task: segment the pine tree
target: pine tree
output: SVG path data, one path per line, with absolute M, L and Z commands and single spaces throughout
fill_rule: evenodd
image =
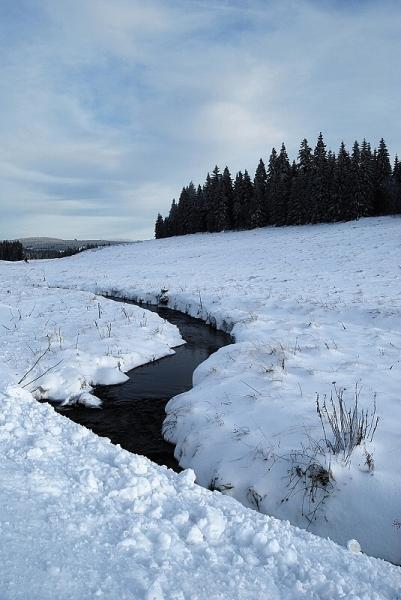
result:
M 274 175 L 271 181 L 271 186 L 269 192 L 271 211 L 271 222 L 277 226 L 285 225 L 287 221 L 287 209 L 291 186 L 291 169 L 285 146 L 283 143 L 279 154 L 275 161 Z
M 311 216 L 310 220 L 312 223 L 316 223 L 324 221 L 329 211 L 330 196 L 329 183 L 329 175 L 327 155 L 322 133 L 320 133 L 318 137 L 317 143 L 314 151 L 313 158 L 312 185 L 311 188 Z
M 375 156 L 375 172 L 374 209 L 374 214 L 378 215 L 383 214 L 387 214 L 391 212 L 391 201 L 390 186 L 392 171 L 388 151 L 383 138 L 379 141 L 379 147 Z
M 351 219 L 358 219 L 363 216 L 365 216 L 366 210 L 363 184 L 361 150 L 358 142 L 355 140 L 353 147 L 351 159 L 350 185 L 353 204 L 353 214 L 351 214 Z
M 247 170 L 245 170 L 244 173 L 242 185 L 242 215 L 241 219 L 242 223 L 242 228 L 249 229 L 251 228 L 251 208 L 253 204 L 254 198 L 254 189 L 252 181 Z
M 275 216 L 273 212 L 272 206 L 275 196 L 276 192 L 277 174 L 277 160 L 278 158 L 276 149 L 273 147 L 269 158 L 267 171 L 266 186 L 266 191 L 268 210 L 268 220 L 270 224 L 275 225 L 277 224 L 274 220 Z
M 261 158 L 255 173 L 254 182 L 254 192 L 250 215 L 250 223 L 251 227 L 260 227 L 268 224 L 268 208 L 267 185 L 267 175 L 264 163 Z
M 194 205 L 193 226 L 193 232 L 206 232 L 206 206 L 205 202 L 204 191 L 201 185 L 198 185 L 196 192 L 196 197 Z
M 223 205 L 221 179 L 220 170 L 216 164 L 211 176 L 207 180 L 207 185 L 205 190 L 206 198 L 207 216 L 206 214 L 207 228 L 207 232 L 214 232 L 219 230 L 220 223 L 217 222 L 217 217 L 221 217 L 224 210 Z
M 241 171 L 239 171 L 236 176 L 234 184 L 233 193 L 233 205 L 232 224 L 234 229 L 238 229 L 242 228 L 242 221 L 241 223 L 242 215 L 242 195 L 243 179 L 243 175 Z
M 313 160 L 312 149 L 310 148 L 306 139 L 302 140 L 298 154 L 298 162 L 292 178 L 288 205 L 287 220 L 287 224 L 304 224 L 310 221 L 311 215 L 310 207 L 311 189 L 311 176 L 313 164 Z
M 391 214 L 397 214 L 401 213 L 401 164 L 399 160 L 397 154 L 395 157 L 393 170 L 392 174 L 391 185 Z
M 162 216 L 159 212 L 156 222 L 155 227 L 155 239 L 159 239 L 164 237 L 164 221 Z
M 184 187 L 181 192 L 177 208 L 177 225 L 176 227 L 177 235 L 184 235 L 191 232 L 192 212 L 192 206 L 191 199 L 189 191 L 189 187 Z
M 364 139 L 361 146 L 360 157 L 360 169 L 359 176 L 361 192 L 361 203 L 359 209 L 359 216 L 369 216 L 373 215 L 374 197 L 374 161 L 370 144 Z
M 246 169 L 243 175 L 241 171 L 237 174 L 234 185 L 233 217 L 233 227 L 236 229 L 248 229 L 251 227 L 250 222 L 251 207 L 253 203 L 254 190 L 253 189 L 253 183 Z
M 175 199 L 173 199 L 168 218 L 168 228 L 169 236 L 173 236 L 178 235 L 178 208 Z
M 205 231 L 214 231 L 214 211 L 212 187 L 212 182 L 210 174 L 208 172 L 203 188 L 204 207 L 205 221 Z
M 216 225 L 216 230 L 218 231 L 231 230 L 233 197 L 233 189 L 231 176 L 227 166 L 225 168 L 222 176 L 218 178 L 218 184 L 216 188 L 215 213 Z
M 332 190 L 325 220 L 332 221 L 347 221 L 356 218 L 355 202 L 353 196 L 352 190 L 351 159 L 343 141 L 341 143 L 335 164 Z

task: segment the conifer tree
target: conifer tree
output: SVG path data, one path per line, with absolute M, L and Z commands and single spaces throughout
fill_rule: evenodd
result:
M 397 154 L 395 157 L 392 175 L 391 184 L 391 213 L 396 214 L 401 214 L 401 164 L 399 160 Z
M 274 197 L 277 178 L 277 150 L 273 147 L 269 158 L 267 171 L 266 184 L 266 191 L 268 207 L 269 211 L 268 216 L 269 223 L 275 225 L 273 212 L 272 209 L 272 198 Z
M 204 190 L 201 185 L 198 185 L 196 192 L 195 208 L 193 221 L 194 225 L 194 232 L 206 232 L 206 207 L 205 203 Z
M 251 229 L 251 208 L 253 204 L 254 192 L 253 184 L 251 179 L 247 170 L 245 169 L 242 184 L 242 199 L 241 222 L 242 222 L 241 227 L 245 229 Z
M 325 216 L 329 211 L 330 194 L 329 185 L 329 176 L 326 146 L 324 142 L 322 133 L 320 132 L 314 152 L 313 157 L 313 165 L 311 193 L 311 216 L 310 221 L 313 223 L 321 222 L 325 220 Z
M 189 188 L 185 187 L 182 190 L 177 207 L 177 222 L 176 227 L 177 235 L 183 235 L 191 232 L 191 220 L 192 209 L 190 196 L 189 192 Z
M 155 239 L 159 239 L 164 237 L 164 223 L 162 215 L 159 213 L 157 217 L 157 218 L 155 226 Z
M 187 185 L 186 191 L 187 211 L 188 209 L 187 222 L 187 226 L 186 233 L 194 233 L 198 230 L 196 228 L 197 224 L 196 221 L 197 199 L 197 193 L 194 185 L 192 180 L 188 186 Z
M 379 147 L 375 156 L 375 179 L 374 202 L 374 214 L 378 215 L 383 214 L 387 214 L 391 211 L 390 206 L 391 202 L 390 189 L 390 184 L 392 172 L 388 151 L 383 138 L 379 141 Z
M 311 215 L 310 207 L 311 189 L 311 176 L 313 164 L 313 160 L 312 149 L 310 148 L 306 139 L 302 140 L 298 154 L 298 162 L 292 178 L 289 199 L 287 215 L 287 224 L 304 224 L 310 221 Z
M 281 225 L 285 225 L 287 221 L 287 212 L 288 202 L 291 186 L 291 169 L 285 146 L 283 143 L 279 154 L 275 161 L 274 174 L 271 180 L 271 185 L 269 190 L 269 194 L 271 210 L 271 219 L 272 223 L 279 226 Z
M 222 176 L 218 178 L 218 184 L 216 188 L 215 216 L 216 224 L 216 230 L 219 231 L 227 230 L 231 229 L 233 201 L 233 189 L 231 176 L 228 167 L 225 167 Z
M 217 213 L 220 217 L 224 209 L 220 210 L 223 203 L 222 197 L 221 176 L 218 166 L 216 165 L 210 177 L 208 174 L 205 191 L 207 213 L 206 217 L 207 223 L 207 232 L 213 232 L 218 231 L 219 224 L 217 221 Z
M 254 191 L 252 205 L 251 204 L 250 223 L 251 227 L 259 227 L 267 225 L 269 219 L 268 216 L 268 203 L 267 180 L 267 174 L 263 160 L 260 159 L 254 178 Z
M 365 199 L 363 187 L 363 180 L 361 172 L 362 168 L 361 150 L 358 142 L 354 141 L 351 158 L 350 183 L 350 190 L 353 206 L 353 213 L 350 214 L 351 219 L 358 219 L 365 215 Z
M 243 179 L 243 175 L 241 171 L 239 171 L 236 176 L 234 184 L 233 205 L 232 224 L 234 229 L 238 229 L 242 228 L 242 197 Z
M 360 153 L 360 165 L 359 176 L 361 191 L 361 203 L 359 209 L 359 216 L 369 216 L 373 214 L 374 194 L 374 161 L 370 144 L 364 139 L 361 146 Z
M 333 184 L 330 191 L 330 196 L 326 211 L 328 221 L 337 221 L 346 220 L 345 215 L 345 208 L 348 201 L 350 162 L 350 158 L 348 153 L 346 150 L 344 142 L 341 142 L 340 148 L 335 163 L 334 169 Z
M 168 226 L 169 236 L 173 236 L 178 235 L 178 231 L 177 227 L 178 223 L 178 208 L 175 199 L 173 199 L 169 214 L 168 221 Z

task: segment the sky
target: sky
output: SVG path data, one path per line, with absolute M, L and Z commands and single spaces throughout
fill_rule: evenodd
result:
M 306 137 L 313 147 L 321 130 L 329 148 L 337 150 L 342 139 L 350 147 L 355 139 L 366 138 L 375 145 L 383 136 L 393 156 L 401 151 L 400 109 L 401 105 L 401 0 L 387 0 L 88 0 L 0 0 L 0 238 L 43 236 L 70 238 L 140 239 L 152 238 L 157 211 L 167 215 L 172 200 L 189 181 L 201 184 L 214 165 L 228 166 L 232 174 L 247 168 L 252 175 L 261 156 L 266 162 L 273 147 L 285 142 L 290 158 L 295 158 L 302 138 Z

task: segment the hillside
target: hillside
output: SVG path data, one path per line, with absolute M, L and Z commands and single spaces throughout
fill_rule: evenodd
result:
M 400 218 L 378 218 L 344 224 L 262 229 L 246 232 L 195 235 L 148 242 L 133 246 L 104 249 L 101 262 L 89 254 L 66 261 L 62 269 L 45 265 L 47 284 L 156 300 L 162 289 L 168 289 L 169 305 L 232 331 L 237 344 L 219 352 L 195 372 L 195 389 L 169 403 L 166 435 L 177 445 L 176 454 L 182 466 L 193 468 L 201 485 L 226 488 L 243 503 L 282 518 L 344 544 L 352 536 L 359 540 L 365 552 L 399 562 L 401 543 L 399 492 L 401 484 L 401 461 L 399 427 L 401 412 L 398 390 L 401 369 L 399 320 L 401 312 L 400 255 Z M 328 452 L 317 457 L 311 447 L 324 436 L 316 410 L 317 393 L 321 401 L 333 392 L 333 381 L 337 389 L 346 388 L 344 399 L 351 408 L 358 385 L 360 407 L 376 412 L 380 419 L 373 441 L 355 449 L 350 466 Z M 333 472 L 332 490 L 316 514 L 302 480 L 292 495 L 289 472 L 308 459 L 298 454 L 304 448 L 314 461 Z M 372 454 L 375 472 L 368 472 L 366 453 Z
M 9 541 L 1 556 L 3 589 L 4 597 L 23 598 L 33 585 L 33 598 L 50 598 L 55 589 L 46 580 L 56 575 L 61 598 L 76 598 L 99 591 L 108 598 L 301 598 L 396 598 L 401 585 L 400 569 L 357 553 L 359 543 L 363 552 L 401 564 L 400 493 L 401 477 L 399 380 L 401 339 L 400 218 L 379 218 L 344 224 L 262 229 L 245 232 L 193 235 L 96 250 L 60 260 L 1 265 L 2 377 L 0 439 L 4 459 L 0 471 L 5 535 Z M 89 383 L 122 381 L 122 370 L 168 353 L 181 339 L 154 314 L 150 323 L 93 294 L 111 294 L 157 302 L 162 289 L 170 305 L 232 332 L 236 342 L 216 352 L 194 372 L 194 389 L 169 401 L 164 435 L 176 444 L 176 455 L 183 467 L 194 469 L 177 475 L 113 446 L 35 402 L 30 392 L 76 402 L 79 388 L 91 403 Z M 358 396 L 357 416 L 372 426 L 350 452 L 333 452 L 335 439 L 327 421 L 325 432 L 316 410 L 316 400 L 330 408 L 330 394 L 339 393 L 348 408 L 354 407 L 355 389 Z M 53 336 L 47 361 L 52 370 L 35 385 L 16 385 L 34 359 L 30 353 L 40 356 L 49 335 Z M 291 526 L 287 521 L 345 546 L 344 548 Z M 194 476 L 201 485 L 224 493 L 213 493 L 192 484 Z M 107 315 L 99 333 L 98 314 Z M 106 562 L 108 577 L 100 575 Z M 191 571 L 191 584 L 186 579 L 187 568 Z M 173 587 L 179 577 L 180 593 Z M 243 508 L 230 495 L 252 509 Z

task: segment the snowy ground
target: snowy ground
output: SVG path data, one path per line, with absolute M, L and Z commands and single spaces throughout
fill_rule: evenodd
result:
M 364 552 L 401 563 L 400 350 L 401 346 L 400 219 L 386 218 L 353 223 L 185 237 L 93 251 L 67 259 L 26 264 L 0 263 L 1 311 L 0 441 L 3 459 L 0 469 L 1 491 L 0 598 L 71 598 L 100 596 L 106 598 L 401 598 L 401 569 L 347 550 L 239 505 L 233 499 L 192 485 L 190 472 L 179 476 L 114 447 L 34 401 L 30 394 L 57 397 L 63 401 L 91 401 L 91 384 L 123 380 L 123 370 L 168 353 L 180 340 L 176 330 L 153 315 L 104 300 L 93 294 L 106 293 L 155 301 L 165 288 L 171 305 L 233 332 L 236 343 L 219 351 L 196 370 L 193 390 L 170 401 L 165 434 L 177 445 L 176 452 L 182 466 L 194 468 L 198 482 L 219 489 L 248 505 L 345 544 L 356 537 Z M 353 451 L 350 464 L 322 447 L 322 429 L 316 411 L 316 395 L 330 395 L 334 381 L 351 405 L 356 383 L 360 391 L 359 405 L 373 409 L 374 394 L 380 419 L 373 441 Z M 311 503 L 308 475 L 297 477 L 310 458 L 333 473 L 328 485 L 318 489 L 315 503 Z M 44 351 L 44 355 L 18 386 L 18 382 Z M 375 467 L 368 468 L 367 455 L 372 455 Z
M 87 292 L 50 289 L 44 290 L 28 279 L 25 285 L 21 285 L 22 274 L 20 269 L 13 272 L 11 264 L 3 263 L 0 273 L 0 335 L 1 343 L 0 358 L 1 364 L 0 385 L 3 390 L 10 384 L 19 383 L 33 393 L 37 399 L 51 397 L 64 403 L 79 403 L 96 406 L 101 402 L 90 393 L 93 385 L 120 383 L 128 379 L 124 372 L 173 352 L 172 348 L 183 343 L 177 328 L 162 320 L 158 316 L 131 305 L 119 304 Z
M 190 470 L 179 475 L 123 450 L 54 412 L 49 405 L 35 403 L 25 390 L 11 389 L 0 401 L 0 442 L 2 459 L 0 463 L 0 599 L 5 600 L 77 600 L 97 598 L 108 600 L 203 600 L 207 599 L 282 600 L 352 599 L 395 600 L 400 598 L 401 582 L 400 569 L 382 561 L 354 554 L 331 542 L 245 508 L 232 499 L 194 485 L 194 476 Z

